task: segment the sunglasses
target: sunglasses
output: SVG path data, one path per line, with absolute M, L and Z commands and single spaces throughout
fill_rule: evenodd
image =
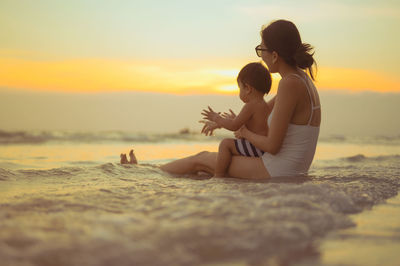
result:
M 255 50 L 258 57 L 261 57 L 262 55 L 262 51 L 270 51 L 266 48 L 262 48 L 261 45 L 259 45 L 255 47 Z

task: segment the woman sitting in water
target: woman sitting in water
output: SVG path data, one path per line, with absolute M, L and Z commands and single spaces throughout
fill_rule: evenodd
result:
M 293 176 L 307 174 L 313 159 L 319 134 L 319 128 L 321 121 L 321 111 L 318 93 L 313 83 L 314 76 L 312 67 L 315 63 L 311 46 L 301 41 L 300 35 L 295 25 L 291 21 L 279 20 L 271 23 L 261 31 L 262 42 L 255 48 L 257 54 L 267 65 L 270 73 L 279 73 L 282 78 L 279 84 L 277 94 L 268 104 L 272 111 L 268 119 L 269 131 L 268 136 L 258 135 L 243 127 L 234 133 L 237 138 L 245 138 L 256 147 L 266 152 L 260 157 L 233 156 L 228 171 L 229 177 L 258 179 L 281 176 Z M 216 167 L 217 153 L 204 151 L 192 156 L 176 160 L 160 166 L 163 171 L 174 174 L 194 174 L 201 171 L 207 172 L 213 175 Z M 215 128 L 212 124 L 206 124 L 202 131 L 210 135 Z M 303 70 L 308 70 L 311 77 Z

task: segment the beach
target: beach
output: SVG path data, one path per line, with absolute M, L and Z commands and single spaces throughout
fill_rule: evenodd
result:
M 39 133 L 21 132 L 17 134 L 2 134 L 0 150 L 0 256 L 3 265 L 240 265 L 380 265 L 395 265 L 398 260 L 395 250 L 399 245 L 399 201 L 397 196 L 400 185 L 400 147 L 398 138 L 353 139 L 336 136 L 320 139 L 314 162 L 308 176 L 280 178 L 262 181 L 253 181 L 228 178 L 211 178 L 207 176 L 173 176 L 160 171 L 156 165 L 205 150 L 216 151 L 221 137 L 208 138 L 197 134 L 133 134 L 113 132 L 91 134 L 56 132 Z M 119 153 L 128 153 L 133 147 L 141 165 L 119 165 Z M 378 222 L 381 216 L 388 223 Z
M 398 194 L 396 197 L 388 199 L 385 203 L 375 206 L 370 210 L 351 216 L 356 226 L 333 233 L 322 245 L 323 254 L 322 257 L 322 265 L 398 265 L 400 260 L 400 255 L 398 251 L 400 247 L 400 197 Z

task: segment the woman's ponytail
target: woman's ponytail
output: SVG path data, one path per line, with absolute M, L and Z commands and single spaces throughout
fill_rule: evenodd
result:
M 314 79 L 314 73 L 312 66 L 317 63 L 316 62 L 313 57 L 314 53 L 313 51 L 312 53 L 313 48 L 310 44 L 304 43 L 302 43 L 299 47 L 294 55 L 294 59 L 296 63 L 297 66 L 303 69 L 307 69 L 309 72 L 312 79 Z

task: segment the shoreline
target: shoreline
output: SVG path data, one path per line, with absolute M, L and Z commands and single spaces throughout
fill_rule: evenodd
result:
M 373 265 L 379 265 L 392 266 L 399 265 L 400 259 L 400 193 L 396 196 L 388 199 L 384 203 L 373 206 L 370 210 L 365 210 L 358 214 L 350 215 L 356 226 L 351 228 L 345 229 L 329 234 L 321 244 L 321 256 L 318 264 L 331 266 L 336 265 L 358 265 L 362 266 Z

